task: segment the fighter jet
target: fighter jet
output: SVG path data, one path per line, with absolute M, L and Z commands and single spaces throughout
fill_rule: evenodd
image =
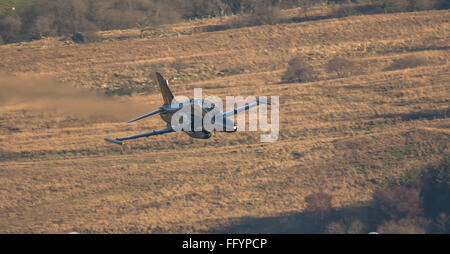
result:
M 237 128 L 233 120 L 229 118 L 229 117 L 256 106 L 262 103 L 271 105 L 270 102 L 257 99 L 255 102 L 249 103 L 242 107 L 239 107 L 231 111 L 223 112 L 210 100 L 201 98 L 195 98 L 187 101 L 177 102 L 174 97 L 168 86 L 168 81 L 164 79 L 160 73 L 156 72 L 156 76 L 158 81 L 159 86 L 164 102 L 162 106 L 155 110 L 127 122 L 131 123 L 153 115 L 159 114 L 163 121 L 166 122 L 166 128 L 159 130 L 147 132 L 135 135 L 117 138 L 113 139 L 105 138 L 105 141 L 111 142 L 116 144 L 123 145 L 123 141 L 133 139 L 170 133 L 177 131 L 171 126 L 172 117 L 186 105 L 190 106 L 189 114 L 186 116 L 190 118 L 190 123 L 193 127 L 188 130 L 181 130 L 192 138 L 207 139 L 211 137 L 211 132 L 203 128 L 197 131 L 194 127 L 195 118 L 198 117 L 202 118 L 207 113 L 213 110 L 220 110 L 213 115 L 220 115 L 219 119 L 212 118 L 212 122 L 222 128 L 216 128 L 215 131 L 232 132 L 236 132 Z M 201 115 L 195 114 L 197 112 L 201 112 Z M 195 109 L 197 106 L 197 111 Z

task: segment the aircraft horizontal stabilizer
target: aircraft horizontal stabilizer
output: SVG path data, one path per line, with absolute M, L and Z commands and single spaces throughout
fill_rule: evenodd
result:
M 153 115 L 163 112 L 164 111 L 160 108 L 158 109 L 153 111 L 147 114 L 141 116 L 135 119 L 128 121 L 128 123 L 134 122 L 150 116 Z
M 114 139 L 105 138 L 104 140 L 108 142 L 111 142 L 119 145 L 123 145 L 123 142 L 118 140 Z

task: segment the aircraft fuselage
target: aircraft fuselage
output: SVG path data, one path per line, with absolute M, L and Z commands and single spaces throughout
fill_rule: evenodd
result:
M 197 111 L 201 112 L 201 115 L 196 115 L 194 108 L 197 107 L 201 107 L 196 100 L 191 100 L 185 102 L 179 103 L 179 109 L 174 109 L 170 107 L 161 107 L 164 111 L 160 115 L 161 119 L 166 122 L 169 127 L 172 123 L 172 119 L 174 114 L 180 110 L 181 110 L 181 105 L 185 105 L 187 104 L 191 106 L 190 114 L 189 116 L 191 124 L 191 131 L 183 131 L 188 135 L 193 138 L 203 139 L 207 139 L 211 137 L 211 132 L 207 131 L 203 126 L 203 121 L 202 122 L 202 130 L 197 132 L 194 128 L 194 123 L 196 118 L 198 117 L 201 119 L 203 119 L 203 115 L 207 113 L 214 108 L 208 108 L 204 107 Z M 224 132 L 236 132 L 237 128 L 234 123 L 231 119 L 225 117 L 223 120 L 223 125 L 228 124 L 234 128 L 227 131 L 224 127 Z M 223 112 L 220 113 L 223 114 Z

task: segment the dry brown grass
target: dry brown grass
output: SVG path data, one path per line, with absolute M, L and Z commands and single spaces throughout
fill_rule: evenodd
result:
M 136 30 L 105 32 L 106 41 L 99 43 L 73 44 L 51 38 L 40 41 L 0 46 L 0 72 L 5 74 L 26 75 L 31 72 L 56 78 L 67 85 L 105 89 L 126 86 L 152 85 L 154 71 L 161 71 L 170 80 L 174 94 L 192 96 L 192 87 L 204 87 L 204 95 L 280 95 L 280 139 L 274 143 L 259 143 L 259 133 L 216 134 L 209 140 L 194 140 L 183 134 L 177 133 L 128 142 L 124 147 L 106 144 L 102 138 L 121 136 L 163 127 L 162 121 L 157 116 L 131 125 L 106 119 L 100 121 L 59 112 L 30 110 L 25 104 L 0 106 L 0 233 L 59 232 L 146 232 L 201 232 L 229 224 L 235 218 L 276 216 L 283 213 L 302 211 L 305 207 L 304 197 L 319 190 L 333 195 L 332 206 L 337 207 L 357 204 L 371 199 L 372 192 L 411 168 L 439 160 L 442 154 L 448 152 L 449 135 L 448 104 L 450 91 L 448 54 L 449 14 L 446 10 L 423 12 L 365 16 L 235 29 L 217 32 L 182 34 L 176 29 L 216 24 L 217 20 L 196 21 L 157 28 L 166 32 L 143 38 L 116 39 L 120 33 L 140 33 Z M 280 84 L 281 77 L 291 56 L 306 55 L 318 73 L 319 82 Z M 358 63 L 364 74 L 337 79 L 325 71 L 325 65 L 333 56 L 344 56 Z M 120 118 L 132 118 L 155 108 L 161 104 L 160 94 L 156 91 L 122 98 L 130 104 L 145 103 L 148 107 L 135 114 L 123 114 Z M 427 65 L 399 70 L 385 71 L 395 60 L 410 55 L 427 58 Z

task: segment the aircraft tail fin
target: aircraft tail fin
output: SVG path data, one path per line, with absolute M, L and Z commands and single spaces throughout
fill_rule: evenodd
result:
M 156 74 L 159 85 L 162 95 L 164 101 L 164 105 L 169 105 L 171 104 L 174 97 L 168 86 L 168 81 L 164 79 L 160 73 L 156 72 Z

